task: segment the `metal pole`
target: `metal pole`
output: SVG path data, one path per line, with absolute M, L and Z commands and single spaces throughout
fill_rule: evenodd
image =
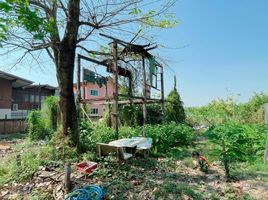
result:
M 143 136 L 145 137 L 146 135 L 145 130 L 145 126 L 147 123 L 147 117 L 146 102 L 147 101 L 146 94 L 146 75 L 145 62 L 144 55 L 142 55 L 142 63 L 143 79 L 143 126 L 144 124 L 143 131 Z

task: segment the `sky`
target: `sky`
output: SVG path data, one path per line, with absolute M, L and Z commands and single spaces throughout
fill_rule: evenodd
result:
M 177 87 L 185 106 L 199 106 L 204 105 L 216 98 L 225 98 L 230 95 L 235 96 L 239 102 L 245 102 L 256 92 L 263 92 L 268 93 L 268 0 L 179 0 L 177 4 L 170 10 L 175 13 L 180 23 L 173 29 L 168 29 L 158 32 L 155 36 L 158 43 L 166 47 L 156 51 L 161 57 L 167 59 L 169 66 L 165 66 L 165 93 L 167 94 L 173 87 L 173 76 L 176 75 L 177 79 Z M 44 67 L 41 71 L 39 67 L 23 67 L 17 66 L 8 72 L 36 82 L 43 84 L 57 85 L 54 67 L 44 63 Z M 5 62 L 9 61 L 10 56 L 5 58 Z

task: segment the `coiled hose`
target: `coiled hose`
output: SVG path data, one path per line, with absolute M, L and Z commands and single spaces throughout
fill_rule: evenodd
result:
M 104 194 L 102 188 L 99 186 L 92 185 L 88 185 L 83 188 L 75 190 L 66 197 L 65 200 L 101 200 Z

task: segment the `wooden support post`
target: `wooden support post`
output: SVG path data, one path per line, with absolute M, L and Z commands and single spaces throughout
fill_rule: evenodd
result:
M 7 115 L 5 115 L 4 126 L 3 130 L 4 134 L 8 134 L 7 133 L 6 127 Z
M 85 71 L 84 73 L 85 69 L 84 67 L 83 70 L 82 80 L 83 84 L 83 99 L 86 99 L 86 93 L 85 95 L 86 91 L 86 84 L 87 82 L 85 80 Z
M 80 117 L 80 110 L 81 94 L 81 60 L 80 55 L 77 55 L 77 86 L 76 84 L 77 88 L 77 108 L 78 112 L 77 112 L 78 114 L 77 116 L 78 120 L 78 124 L 80 120 L 81 115 Z
M 86 87 L 87 81 L 85 79 L 85 69 L 83 66 L 82 79 L 82 85 L 83 95 L 82 99 L 86 99 Z M 85 111 L 87 111 L 87 107 L 85 103 L 83 103 L 82 106 Z M 87 112 L 83 112 L 83 119 L 87 118 L 86 117 L 85 113 Z
M 164 106 L 164 97 L 165 99 L 164 94 L 164 79 L 163 70 L 163 66 L 160 66 L 160 72 L 161 86 L 161 102 L 162 116 L 163 117 L 162 121 L 164 122 L 164 115 L 165 111 L 163 110 L 165 109 Z
M 64 186 L 65 192 L 69 192 L 71 189 L 71 169 L 70 162 L 68 162 L 65 164 L 64 171 L 65 171 L 64 178 Z
M 21 165 L 21 155 L 19 153 L 16 157 L 16 162 L 18 169 Z
M 143 136 L 145 137 L 146 135 L 145 130 L 145 126 L 147 123 L 147 117 L 146 102 L 147 101 L 146 94 L 146 75 L 145 62 L 144 55 L 142 55 L 142 64 L 143 80 L 143 127 L 144 125 L 143 130 Z
M 177 90 L 177 86 L 176 75 L 174 75 L 174 90 Z
M 112 69 L 113 75 L 113 80 L 115 85 L 113 95 L 114 96 L 113 101 L 113 107 L 112 111 L 113 121 L 112 119 L 113 126 L 116 132 L 117 138 L 118 140 L 119 136 L 118 129 L 119 129 L 118 108 L 118 57 L 117 46 L 117 42 L 114 40 L 112 44 L 113 62 L 113 71 Z
M 108 95 L 108 79 L 106 79 L 105 86 L 105 96 L 107 99 Z
M 264 159 L 264 163 L 267 164 L 268 164 L 268 136 L 267 139 L 265 148 Z
M 41 86 L 39 82 L 38 93 L 38 109 L 41 110 Z
M 128 77 L 129 81 L 129 89 L 128 93 L 129 97 L 132 96 L 133 92 L 132 94 L 132 75 Z
M 81 99 L 81 77 L 80 79 L 81 75 L 81 59 L 79 54 L 77 57 L 77 102 L 80 103 Z

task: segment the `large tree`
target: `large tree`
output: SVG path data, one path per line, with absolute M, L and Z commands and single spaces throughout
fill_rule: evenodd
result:
M 142 27 L 143 28 L 147 26 L 164 28 L 173 26 L 176 22 L 171 15 L 167 14 L 168 9 L 174 4 L 175 0 L 91 0 L 4 0 L 0 2 L 0 35 L 1 45 L 8 51 L 24 50 L 23 55 L 18 59 L 18 63 L 27 56 L 32 56 L 38 63 L 38 56 L 37 51 L 46 51 L 49 56 L 55 65 L 58 83 L 60 91 L 60 108 L 62 119 L 63 134 L 71 137 L 72 145 L 76 145 L 78 141 L 76 110 L 73 89 L 73 77 L 74 71 L 76 50 L 79 48 L 83 51 L 88 52 L 89 47 L 93 47 L 90 42 L 98 42 L 98 32 L 101 31 L 110 34 L 118 35 L 119 32 L 123 36 L 134 34 Z M 155 7 L 159 7 L 158 11 Z

